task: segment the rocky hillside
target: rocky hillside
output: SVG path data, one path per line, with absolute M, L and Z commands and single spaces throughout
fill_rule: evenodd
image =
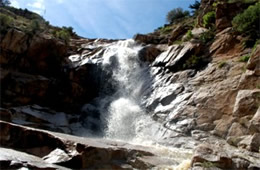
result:
M 139 104 L 156 123 L 152 126 L 155 142 L 164 146 L 178 148 L 187 151 L 179 157 L 190 160 L 190 169 L 216 168 L 221 169 L 260 169 L 260 66 L 259 21 L 260 3 L 254 0 L 201 0 L 200 7 L 193 16 L 184 18 L 160 28 L 149 34 L 144 35 L 138 34 L 134 37 L 135 45 L 142 46 L 137 58 L 148 67 L 149 77 L 142 86 Z M 111 68 L 104 69 L 101 65 L 108 47 L 118 42 L 117 40 L 94 39 L 88 39 L 77 36 L 71 28 L 64 27 L 60 28 L 51 26 L 38 15 L 26 10 L 17 9 L 10 7 L 0 7 L 1 30 L 0 34 L 1 94 L 0 124 L 1 134 L 0 138 L 1 152 L 0 164 L 1 168 L 19 168 L 23 167 L 43 169 L 89 168 L 94 169 L 104 168 L 109 169 L 149 169 L 155 167 L 164 167 L 180 164 L 180 160 L 176 157 L 165 159 L 160 152 L 148 147 L 134 145 L 102 139 L 79 138 L 75 136 L 83 136 L 82 129 L 86 130 L 90 129 L 100 134 L 101 129 L 97 127 L 96 122 L 100 122 L 102 114 L 96 105 L 97 101 L 103 98 L 104 90 L 110 89 L 106 92 L 110 95 L 118 88 L 109 82 L 112 76 Z M 96 120 L 93 124 L 86 120 Z M 192 156 L 189 151 L 194 151 Z

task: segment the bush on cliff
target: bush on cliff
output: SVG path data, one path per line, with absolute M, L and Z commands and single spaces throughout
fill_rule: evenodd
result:
M 168 22 L 171 23 L 177 22 L 178 21 L 182 18 L 186 17 L 190 15 L 189 11 L 185 11 L 181 8 L 176 8 L 168 12 L 167 17 L 166 17 Z
M 54 32 L 54 36 L 62 40 L 67 44 L 68 44 L 71 37 L 71 36 L 68 30 L 64 29 L 57 31 Z
M 8 28 L 12 27 L 12 24 L 14 19 L 11 17 L 4 14 L 0 14 L 0 33 L 4 33 L 6 32 Z
M 34 19 L 35 20 L 32 20 L 29 26 L 29 28 L 32 33 L 36 33 L 36 32 L 40 31 L 40 24 L 38 20 Z
M 259 2 L 254 5 L 249 6 L 246 10 L 236 16 L 232 21 L 233 28 L 237 31 L 245 34 L 250 35 L 251 38 L 258 39 L 260 36 L 260 2 Z
M 206 28 L 212 28 L 215 24 L 215 15 L 216 15 L 215 11 L 213 11 L 206 13 L 203 17 L 203 26 Z

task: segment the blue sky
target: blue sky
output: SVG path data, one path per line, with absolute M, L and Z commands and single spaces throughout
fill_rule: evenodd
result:
M 195 0 L 10 0 L 13 6 L 20 8 L 26 8 L 35 12 L 41 15 L 53 25 L 58 26 L 72 26 L 77 33 L 78 34 L 84 37 L 91 38 L 108 38 L 117 39 L 132 38 L 137 33 L 148 33 L 161 26 L 166 23 L 166 16 L 167 12 L 174 8 L 181 7 L 184 9 L 188 10 L 189 4 L 193 4 Z

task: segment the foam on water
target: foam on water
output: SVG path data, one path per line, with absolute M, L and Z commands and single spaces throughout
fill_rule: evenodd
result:
M 154 134 L 157 133 L 158 127 L 162 126 L 159 123 L 152 120 L 151 116 L 146 113 L 144 108 L 142 108 L 141 104 L 143 89 L 147 87 L 147 83 L 152 82 L 148 65 L 139 60 L 138 54 L 142 47 L 135 44 L 134 40 L 125 40 L 114 43 L 106 47 L 103 56 L 102 66 L 104 70 L 109 69 L 108 71 L 112 72 L 112 78 L 106 83 L 110 83 L 116 87 L 114 92 L 112 94 L 104 95 L 98 102 L 98 108 L 102 122 L 101 123 L 104 130 L 103 137 L 109 139 L 118 140 L 138 145 L 148 146 L 154 148 L 157 154 L 169 158 L 173 158 L 180 163 L 184 160 L 189 159 L 191 154 L 190 151 L 184 151 L 180 152 L 180 149 L 166 147 L 158 144 Z

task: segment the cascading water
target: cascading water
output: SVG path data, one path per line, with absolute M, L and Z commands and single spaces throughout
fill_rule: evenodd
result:
M 149 69 L 147 64 L 141 62 L 138 57 L 138 53 L 142 47 L 135 44 L 134 40 L 127 40 L 123 41 L 120 41 L 107 47 L 103 53 L 101 66 L 103 71 L 104 72 L 110 75 L 109 79 L 103 82 L 101 93 L 94 105 L 96 111 L 97 109 L 100 115 L 100 120 L 98 123 L 102 132 L 102 136 L 107 138 L 116 139 L 127 141 L 130 141 L 147 134 L 146 128 L 152 120 L 148 115 L 146 115 L 144 110 L 141 106 L 141 102 L 142 94 L 145 83 L 149 78 Z M 93 120 L 93 118 L 88 118 L 85 123 L 88 124 L 98 120 Z M 86 109 L 90 109 L 93 105 L 87 105 Z
M 84 123 L 89 132 L 84 136 L 89 136 L 106 138 L 114 140 L 118 140 L 130 143 L 149 146 L 153 148 L 157 154 L 166 159 L 170 159 L 180 163 L 184 160 L 189 159 L 190 155 L 190 151 L 179 151 L 179 149 L 166 147 L 157 143 L 162 136 L 160 133 L 165 134 L 167 131 L 161 123 L 154 121 L 143 106 L 143 100 L 149 91 L 150 87 L 153 83 L 153 79 L 150 72 L 150 67 L 139 59 L 139 52 L 143 47 L 135 43 L 134 40 L 127 40 L 123 41 L 119 41 L 106 46 L 104 50 L 96 56 L 94 56 L 90 59 L 98 61 L 98 64 L 102 71 L 98 73 L 102 75 L 100 79 L 100 96 L 83 107 L 88 116 L 85 118 Z M 185 161 L 183 167 L 190 163 Z

